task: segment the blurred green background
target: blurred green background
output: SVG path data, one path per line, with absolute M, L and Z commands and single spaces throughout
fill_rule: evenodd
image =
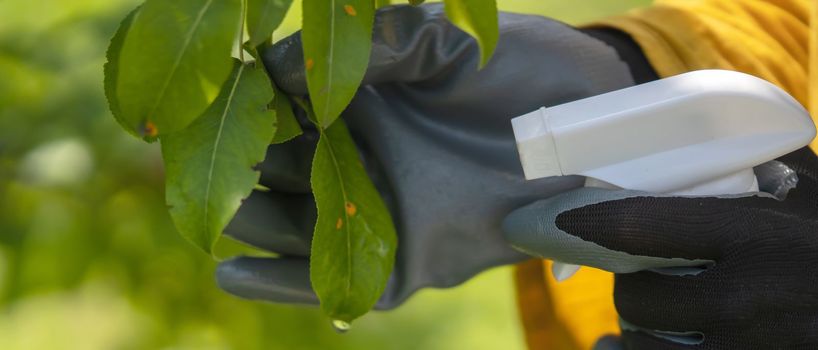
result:
M 479 349 L 522 349 L 523 341 L 516 314 L 510 268 L 500 268 L 485 273 L 453 290 L 423 290 L 396 311 L 370 314 L 356 322 L 351 333 L 337 335 L 317 309 L 242 301 L 218 290 L 212 276 L 216 262 L 186 242 L 174 231 L 163 202 L 163 176 L 158 146 L 143 143 L 123 132 L 108 112 L 102 89 L 102 68 L 106 47 L 121 18 L 139 2 L 135 0 L 0 0 L 0 349 Z M 503 10 L 540 14 L 576 23 L 624 11 L 649 0 L 593 0 L 575 1 L 545 0 L 497 0 Z M 277 38 L 298 29 L 300 7 L 297 0 Z M 221 242 L 217 254 L 226 258 L 244 249 L 225 239 Z

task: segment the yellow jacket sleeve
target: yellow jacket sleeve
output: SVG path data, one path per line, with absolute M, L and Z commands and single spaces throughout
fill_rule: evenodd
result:
M 662 78 L 692 70 L 713 68 L 736 70 L 757 76 L 774 83 L 786 90 L 811 111 L 814 119 L 818 116 L 818 0 L 658 0 L 652 6 L 598 22 L 592 25 L 613 27 L 628 33 L 640 46 L 651 64 Z M 616 314 L 612 303 L 613 279 L 610 274 L 585 267 L 575 276 L 565 282 L 557 284 L 549 274 L 550 261 L 532 260 L 517 266 L 516 273 L 518 304 L 529 349 L 589 349 L 598 337 L 607 333 L 617 333 Z M 818 142 L 812 141 L 811 148 L 818 151 Z
M 739 71 L 754 75 L 774 83 L 786 90 L 815 114 L 818 107 L 818 66 L 818 54 L 815 49 L 818 38 L 818 2 L 814 0 L 660 0 L 650 7 L 634 11 L 623 16 L 606 19 L 595 24 L 617 28 L 630 34 L 642 48 L 648 59 L 659 75 L 664 77 L 698 69 L 719 68 Z

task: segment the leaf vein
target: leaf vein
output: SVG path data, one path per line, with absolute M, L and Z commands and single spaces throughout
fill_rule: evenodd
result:
M 209 210 L 209 205 L 211 188 L 216 159 L 226 118 L 230 110 L 233 98 L 245 66 L 242 64 L 239 68 L 229 94 L 227 98 L 225 108 L 220 118 L 219 126 L 211 155 L 206 184 L 204 200 L 204 231 L 209 237 L 209 222 L 208 218 Z
M 340 170 L 340 165 L 336 157 L 330 138 L 326 137 L 326 132 L 319 125 L 319 129 L 322 134 L 321 136 L 327 141 L 327 148 L 337 176 L 339 180 L 340 189 L 343 199 L 342 208 L 349 201 L 344 182 L 344 178 Z M 344 226 L 346 233 L 346 238 L 347 248 L 346 252 L 347 256 L 347 273 L 349 277 L 346 279 L 345 294 L 345 299 L 349 297 L 352 283 L 352 260 L 353 256 L 351 253 L 351 234 L 350 227 L 351 225 L 347 211 L 343 210 L 346 223 Z
M 328 66 L 327 81 L 322 119 L 322 124 L 327 122 L 328 111 L 330 103 L 330 97 L 332 93 L 332 89 L 334 69 L 334 51 L 336 11 L 336 0 L 332 0 L 331 7 L 330 32 Z M 322 125 L 326 127 L 327 125 Z
M 164 81 L 162 86 L 160 89 L 158 97 L 154 103 L 148 115 L 153 117 L 159 105 L 163 100 L 167 89 L 173 76 L 175 75 L 178 68 L 181 63 L 183 57 L 187 51 L 193 36 L 199 27 L 201 20 L 212 4 L 213 0 L 208 0 L 206 4 L 200 9 L 194 22 L 190 29 L 186 35 L 181 49 L 177 55 L 169 73 Z

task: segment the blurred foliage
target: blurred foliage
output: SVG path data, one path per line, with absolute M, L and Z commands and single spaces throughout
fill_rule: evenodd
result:
M 174 231 L 164 205 L 163 176 L 157 145 L 145 144 L 120 130 L 108 112 L 102 89 L 102 66 L 106 45 L 121 18 L 138 3 L 133 0 L 0 0 L 0 349 L 355 349 L 372 348 L 395 349 L 522 349 L 522 335 L 517 323 L 509 268 L 490 271 L 455 289 L 422 291 L 398 310 L 367 315 L 346 335 L 335 334 L 317 309 L 246 301 L 232 297 L 216 288 L 212 274 L 216 263 L 185 241 Z M 574 23 L 622 11 L 647 0 L 609 1 L 499 0 L 502 9 L 553 16 Z M 251 250 L 228 240 L 221 241 L 216 254 L 224 257 Z M 298 28 L 300 5 L 297 1 L 277 38 Z

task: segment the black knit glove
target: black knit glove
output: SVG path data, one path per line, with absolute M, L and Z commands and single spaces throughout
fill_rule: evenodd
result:
M 582 264 L 616 272 L 615 303 L 621 318 L 623 332 L 619 341 L 605 340 L 606 348 L 635 349 L 818 349 L 818 159 L 809 149 L 805 148 L 779 159 L 797 174 L 798 184 L 781 200 L 765 194 L 751 194 L 729 198 L 702 197 L 696 198 L 664 197 L 631 191 L 615 191 L 585 188 L 547 199 L 518 210 L 505 221 L 507 236 L 519 250 L 564 262 Z M 778 177 L 787 176 L 785 167 L 769 164 L 755 169 L 760 180 L 770 180 L 770 170 Z M 767 184 L 782 185 L 774 179 Z M 760 188 L 772 193 L 776 189 Z

